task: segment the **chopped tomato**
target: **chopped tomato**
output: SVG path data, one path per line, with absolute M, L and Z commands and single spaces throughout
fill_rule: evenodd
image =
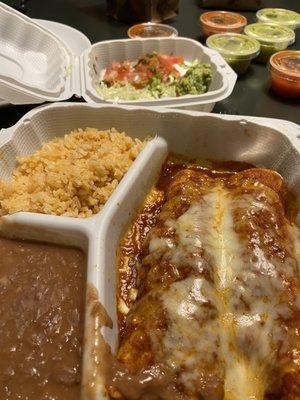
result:
M 158 55 L 158 57 L 160 65 L 160 70 L 163 74 L 164 79 L 165 77 L 169 78 L 170 74 L 171 75 L 178 77 L 181 75 L 179 73 L 174 67 L 175 64 L 179 64 L 183 63 L 184 59 L 183 57 L 177 56 Z
M 175 56 L 163 55 L 152 53 L 140 57 L 136 63 L 128 61 L 121 62 L 113 62 L 110 68 L 107 68 L 103 79 L 109 84 L 113 84 L 117 82 L 129 82 L 136 87 L 145 87 L 149 82 L 149 80 L 158 74 L 162 81 L 165 82 L 169 79 L 170 75 L 177 77 L 181 74 L 174 68 L 174 64 L 179 64 L 184 62 L 184 58 L 180 56 Z
M 174 56 L 162 55 L 158 55 L 158 59 L 159 59 L 161 63 L 162 61 L 167 63 L 171 65 L 178 64 L 180 64 L 184 62 L 184 58 L 181 56 Z

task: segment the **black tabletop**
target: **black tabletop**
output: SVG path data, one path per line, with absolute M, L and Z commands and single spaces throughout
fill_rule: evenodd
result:
M 266 65 L 253 62 L 247 74 L 239 78 L 231 96 L 215 105 L 213 112 L 218 113 L 259 116 L 286 119 L 300 124 L 300 101 L 283 99 L 273 94 L 269 86 L 269 73 Z M 109 19 L 106 15 L 106 0 L 101 0 L 28 0 L 26 15 L 33 18 L 46 19 L 67 24 L 81 31 L 90 39 L 92 43 L 100 41 L 127 37 L 128 25 Z M 167 22 L 178 30 L 180 36 L 184 36 L 204 42 L 198 22 L 199 15 L 205 11 L 199 7 L 196 0 L 181 0 L 179 15 L 172 21 Z M 12 106 L 0 109 L 0 128 L 11 126 L 23 115 L 35 106 Z M 285 7 L 300 12 L 300 0 L 284 0 Z M 296 43 L 289 48 L 300 49 L 300 28 L 296 33 Z M 255 12 L 241 12 L 251 22 L 255 22 Z M 19 1 L 3 0 L 6 4 L 11 5 Z

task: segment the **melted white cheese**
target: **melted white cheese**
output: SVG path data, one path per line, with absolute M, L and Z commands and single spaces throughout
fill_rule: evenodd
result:
M 176 370 L 179 366 L 184 369 L 180 376 L 183 384 L 191 390 L 199 385 L 201 366 L 214 364 L 218 352 L 219 342 L 219 332 L 216 307 L 217 297 L 212 284 L 203 278 L 202 274 L 205 269 L 209 267 L 209 263 L 203 259 L 203 251 L 209 244 L 207 237 L 211 234 L 210 223 L 213 211 L 211 204 L 216 194 L 212 192 L 204 196 L 200 204 L 193 205 L 180 217 L 176 220 L 169 220 L 165 223 L 167 227 L 174 230 L 176 237 L 176 246 L 174 238 L 170 246 L 170 239 L 160 238 L 152 234 L 149 244 L 149 248 L 162 253 L 164 257 L 179 268 L 183 266 L 191 268 L 191 274 L 186 279 L 173 283 L 168 290 L 162 292 L 161 296 L 164 307 L 167 312 L 169 324 L 168 329 L 164 337 L 163 347 L 165 353 L 164 357 L 167 363 Z M 155 343 L 155 337 L 152 342 Z
M 158 237 L 152 234 L 149 246 L 150 250 L 159 252 L 178 268 L 183 265 L 191 267 L 191 276 L 181 281 L 173 283 L 168 290 L 162 293 L 162 300 L 168 316 L 169 326 L 164 338 L 165 359 L 169 365 L 176 369 L 183 366 L 185 370 L 180 376 L 184 385 L 193 390 L 199 381 L 199 365 L 214 363 L 217 358 L 224 368 L 224 400 L 263 400 L 266 387 L 268 383 L 268 370 L 275 361 L 274 348 L 285 338 L 283 329 L 277 321 L 279 317 L 290 317 L 290 310 L 284 294 L 284 281 L 281 275 L 289 277 L 295 275 L 295 257 L 299 260 L 300 250 L 299 229 L 290 233 L 294 241 L 294 250 L 291 258 L 287 257 L 284 264 L 275 257 L 268 257 L 260 244 L 260 238 L 255 225 L 255 215 L 263 210 L 269 210 L 273 216 L 270 222 L 276 224 L 276 213 L 262 195 L 261 201 L 249 194 L 234 196 L 220 184 L 206 193 L 199 202 L 192 204 L 188 210 L 176 220 L 166 220 L 166 226 L 174 230 L 178 241 Z M 238 209 L 242 220 L 252 229 L 251 246 L 249 246 L 249 237 L 240 237 L 236 230 L 232 213 Z M 213 271 L 214 283 L 207 282 L 201 275 L 206 267 Z M 271 241 L 276 239 L 272 226 L 266 230 L 267 239 Z
M 214 311 L 213 306 L 215 300 L 214 291 L 210 284 L 203 279 L 192 276 L 181 281 L 173 283 L 170 287 L 168 291 L 162 293 L 162 299 L 164 307 L 168 314 L 169 326 L 164 339 L 165 360 L 169 366 L 176 370 L 180 366 L 186 370 L 180 377 L 186 387 L 191 389 L 197 385 L 197 379 L 199 379 L 199 366 L 213 363 L 218 349 L 219 342 L 218 331 L 218 321 L 213 318 Z

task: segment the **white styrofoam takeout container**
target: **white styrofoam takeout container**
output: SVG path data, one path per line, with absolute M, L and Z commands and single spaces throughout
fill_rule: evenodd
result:
M 99 214 L 86 219 L 79 219 L 28 213 L 20 213 L 3 218 L 4 222 L 0 227 L 3 232 L 12 234 L 16 237 L 80 246 L 88 252 L 87 281 L 98 289 L 99 300 L 113 321 L 113 328 L 102 327 L 101 332 L 106 341 L 116 350 L 118 332 L 117 327 L 115 285 L 116 275 L 116 255 L 119 241 L 157 178 L 163 163 L 168 153 L 173 152 L 193 157 L 242 161 L 273 169 L 279 172 L 294 191 L 300 196 L 300 126 L 286 121 L 262 118 L 219 115 L 193 112 L 135 107 L 123 107 L 110 105 L 100 106 L 81 103 L 58 103 L 39 107 L 29 112 L 13 127 L 0 131 L 0 179 L 9 179 L 15 164 L 15 156 L 29 154 L 40 148 L 41 144 L 57 136 L 61 136 L 77 128 L 95 127 L 101 129 L 115 128 L 141 140 L 153 134 L 153 139 L 146 145 Z M 86 328 L 83 364 L 82 399 L 97 400 L 107 399 L 104 389 L 103 378 L 100 374 L 96 376 L 94 397 L 86 393 L 86 384 L 91 377 L 93 340 Z M 93 319 L 87 305 L 86 312 L 86 327 L 90 325 Z
M 7 26 L 7 15 L 14 19 L 14 23 L 18 31 L 28 30 L 28 36 L 37 47 L 35 57 L 45 60 L 47 56 L 45 49 L 38 45 L 39 41 L 37 35 L 42 33 L 49 40 L 55 41 L 59 46 L 58 54 L 62 54 L 65 67 L 62 81 L 58 92 L 45 91 L 47 85 L 34 77 L 34 69 L 31 76 L 36 85 L 25 85 L 24 75 L 18 74 L 18 82 L 11 84 L 7 76 L 0 85 L 0 99 L 4 99 L 13 104 L 42 103 L 46 101 L 59 101 L 66 100 L 73 96 L 82 97 L 89 103 L 101 104 L 113 102 L 101 98 L 95 87 L 100 78 L 100 72 L 114 61 L 119 61 L 127 59 L 133 60 L 138 58 L 142 53 L 156 51 L 171 54 L 182 55 L 186 60 L 191 61 L 197 59 L 202 62 L 208 62 L 212 64 L 213 78 L 208 92 L 200 95 L 189 95 L 176 98 L 168 98 L 148 100 L 126 101 L 119 102 L 127 105 L 158 106 L 195 109 L 208 112 L 212 110 L 216 102 L 222 100 L 230 95 L 236 82 L 237 76 L 219 53 L 204 46 L 192 39 L 178 37 L 172 38 L 129 39 L 113 40 L 95 43 L 91 46 L 87 43 L 86 49 L 79 55 L 74 53 L 71 47 L 66 44 L 63 36 L 48 29 L 31 19 L 0 2 L 0 32 L 2 28 L 1 24 Z M 26 39 L 21 40 L 18 35 L 11 42 L 11 47 L 17 55 L 25 53 L 26 57 L 21 58 L 15 57 L 14 61 L 18 60 L 18 65 L 29 73 L 31 65 L 27 68 L 23 61 L 30 52 L 24 50 L 29 46 Z M 52 60 L 48 66 L 48 74 L 53 76 Z M 0 61 L 3 50 L 0 44 Z M 72 38 L 72 32 L 68 31 L 68 36 Z
M 187 95 L 174 98 L 169 97 L 151 100 L 121 101 L 117 103 L 127 105 L 154 106 L 160 106 L 177 108 L 180 107 L 204 106 L 213 104 L 227 97 L 231 93 L 236 80 L 236 76 L 228 65 L 217 52 L 212 52 L 195 40 L 181 37 L 169 37 L 171 38 L 127 39 L 100 42 L 92 45 L 91 49 L 87 50 L 83 55 L 83 66 L 85 81 L 85 86 L 82 95 L 88 102 L 97 103 L 99 99 L 99 95 L 95 89 L 97 84 L 100 80 L 101 71 L 114 62 L 112 61 L 132 60 L 136 60 L 140 55 L 157 51 L 158 53 L 182 55 L 188 61 L 192 61 L 196 59 L 204 63 L 211 63 L 213 72 L 212 82 L 208 92 L 200 95 Z M 113 103 L 113 101 L 102 101 L 100 102 Z

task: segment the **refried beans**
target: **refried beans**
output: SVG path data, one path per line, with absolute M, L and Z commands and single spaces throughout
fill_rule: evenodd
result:
M 0 238 L 0 400 L 80 400 L 81 361 L 84 309 L 86 266 L 86 258 L 83 252 L 78 249 L 47 244 Z

